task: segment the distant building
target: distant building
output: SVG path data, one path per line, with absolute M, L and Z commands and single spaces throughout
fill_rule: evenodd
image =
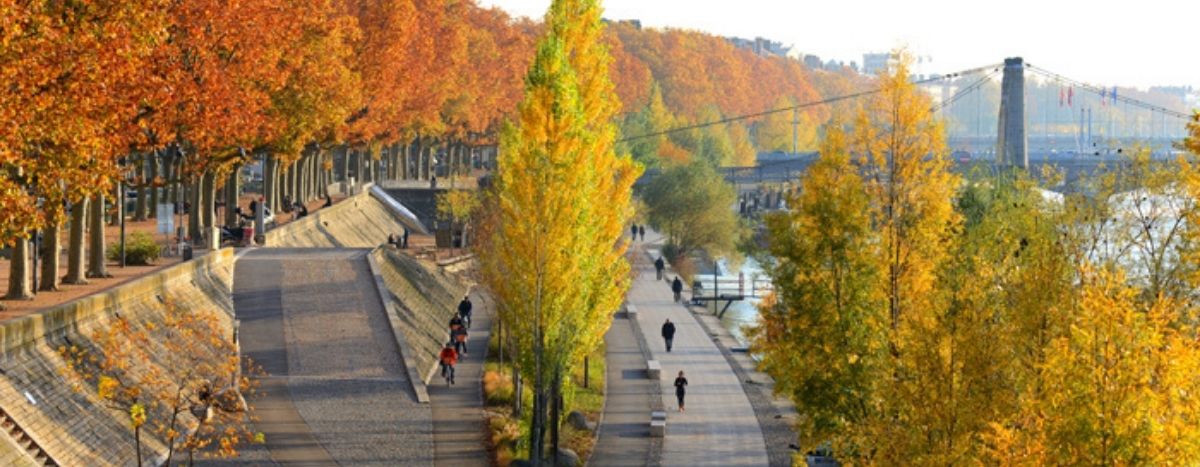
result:
M 878 75 L 886 71 L 891 63 L 896 57 L 890 53 L 865 53 L 863 56 L 862 73 L 869 75 Z
M 602 22 L 606 24 L 624 24 L 629 25 L 638 30 L 642 29 L 642 25 L 640 20 L 636 19 L 622 20 L 611 20 L 606 18 L 602 18 Z
M 1191 95 L 1192 97 L 1194 89 L 1190 86 L 1153 86 L 1149 88 L 1149 92 L 1153 94 L 1159 94 L 1169 96 L 1178 100 L 1182 104 L 1187 104 Z
M 813 55 L 804 55 L 802 60 L 806 67 L 813 69 L 822 69 L 823 65 L 820 57 Z
M 760 56 L 770 56 L 787 57 L 793 46 L 784 46 L 781 42 L 773 41 L 761 37 L 757 37 L 753 39 L 754 40 L 735 37 L 728 37 L 725 39 L 738 48 L 749 50 Z

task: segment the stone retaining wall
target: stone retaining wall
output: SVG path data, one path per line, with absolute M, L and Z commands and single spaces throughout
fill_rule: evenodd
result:
M 92 331 L 108 325 L 116 312 L 138 327 L 161 322 L 167 301 L 193 311 L 214 313 L 226 332 L 231 332 L 233 307 L 230 294 L 233 272 L 233 250 L 224 249 L 147 276 L 111 290 L 86 297 L 40 313 L 0 323 L 0 408 L 59 465 L 136 465 L 133 435 L 127 415 L 102 406 L 93 388 L 74 389 L 65 374 L 67 369 L 58 350 L 60 346 L 91 347 Z M 23 448 L 13 443 L 13 436 L 6 430 L 0 430 L 0 459 L 6 459 L 5 464 L 22 457 Z M 143 457 L 150 466 L 165 453 L 164 445 L 143 430 Z M 164 356 L 147 365 L 170 365 L 171 358 Z M 24 457 L 31 461 L 27 451 Z

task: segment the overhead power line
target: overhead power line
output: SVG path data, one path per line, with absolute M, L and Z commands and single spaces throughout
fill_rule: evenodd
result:
M 787 107 L 778 108 L 754 113 L 728 117 L 717 120 L 673 128 L 657 132 L 627 137 L 619 140 L 618 142 L 624 142 L 660 136 L 712 126 L 761 117 L 777 113 L 794 111 L 800 109 L 829 104 L 880 93 L 882 89 L 876 88 L 870 90 L 813 101 L 803 103 Z M 955 73 L 914 81 L 913 84 L 918 85 L 927 84 L 933 82 L 967 76 L 990 70 L 994 74 L 1001 64 L 994 64 L 986 66 L 974 68 Z

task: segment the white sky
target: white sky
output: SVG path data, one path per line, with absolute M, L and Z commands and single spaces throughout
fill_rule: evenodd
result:
M 640 19 L 644 27 L 672 27 L 699 30 L 723 36 L 762 37 L 792 45 L 796 51 L 861 64 L 863 52 L 885 51 L 904 45 L 916 54 L 931 56 L 934 64 L 926 72 L 946 73 L 999 62 L 1010 56 L 1023 56 L 1026 62 L 1083 81 L 1103 86 L 1200 85 L 1200 63 L 1196 51 L 1200 29 L 1200 0 L 725 0 L 604 0 L 606 19 Z M 498 6 L 516 15 L 540 19 L 551 0 L 479 0 L 483 6 Z

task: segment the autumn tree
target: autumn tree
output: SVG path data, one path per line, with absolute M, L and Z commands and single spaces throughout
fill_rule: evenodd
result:
M 753 348 L 763 357 L 759 367 L 776 378 L 778 391 L 793 399 L 801 416 L 797 427 L 804 452 L 818 449 L 825 443 L 846 460 L 870 451 L 875 442 L 867 428 L 879 418 L 880 386 L 888 379 L 887 326 L 883 295 L 878 286 L 884 275 L 875 258 L 878 245 L 868 213 L 869 198 L 857 167 L 853 164 L 841 129 L 830 127 L 818 159 L 802 178 L 799 193 L 788 200 L 788 211 L 766 217 L 771 261 L 768 270 L 776 291 L 759 306 L 761 319 L 750 334 Z
M 116 174 L 116 159 L 139 139 L 144 110 L 138 104 L 145 91 L 135 84 L 141 81 L 150 51 L 162 40 L 162 2 L 103 2 L 71 3 L 35 2 L 1 7 L 10 27 L 4 28 L 4 46 L 0 51 L 0 76 L 9 84 L 0 94 L 0 104 L 12 129 L 0 141 L 0 190 L 3 194 L 3 243 L 15 246 L 7 298 L 28 298 L 34 292 L 29 288 L 28 245 L 24 237 L 45 223 L 46 250 L 41 288 L 54 291 L 58 285 L 59 233 L 68 203 L 79 203 L 92 194 L 102 193 Z M 43 202 L 37 212 L 32 211 L 35 200 Z
M 555 401 L 563 383 L 562 375 L 599 343 L 628 286 L 628 267 L 623 254 L 626 245 L 619 241 L 629 215 L 630 186 L 640 170 L 628 157 L 618 157 L 613 150 L 616 133 L 612 121 L 619 104 L 611 98 L 612 86 L 608 76 L 609 56 L 600 39 L 603 30 L 598 3 L 592 0 L 555 0 L 545 16 L 545 32 L 527 76 L 525 98 L 519 107 L 517 124 L 503 134 L 496 185 L 498 215 L 488 243 L 504 248 L 480 248 L 486 282 L 496 295 L 500 320 L 517 342 L 516 363 L 525 380 L 533 381 L 534 399 L 530 452 L 535 465 L 540 462 L 547 423 L 555 442 L 561 409 Z M 548 424 L 546 410 L 553 405 L 553 415 Z
M 462 246 L 468 246 L 468 233 L 470 229 L 470 219 L 480 206 L 479 193 L 474 190 L 458 189 L 448 191 L 437 195 L 436 205 L 439 218 L 450 223 L 451 231 L 456 230 L 461 224 Z
M 708 163 L 699 161 L 688 164 L 669 167 L 651 181 L 641 194 L 647 206 L 648 221 L 666 234 L 673 264 L 697 251 L 704 251 L 715 256 L 734 253 L 742 232 L 735 209 L 736 191 Z
M 167 447 L 166 464 L 170 464 L 176 452 L 186 451 L 190 462 L 196 450 L 219 457 L 236 457 L 238 446 L 253 442 L 263 442 L 262 435 L 251 430 L 252 408 L 245 400 L 254 396 L 257 384 L 251 377 L 260 372 L 252 362 L 242 359 L 229 330 L 222 326 L 212 310 L 187 310 L 167 300 L 159 322 L 114 315 L 109 322 L 96 328 L 87 343 L 60 346 L 58 350 L 67 363 L 67 376 L 78 391 L 94 396 L 104 405 L 129 416 L 134 433 L 137 461 L 141 464 L 142 429 L 145 425 Z

